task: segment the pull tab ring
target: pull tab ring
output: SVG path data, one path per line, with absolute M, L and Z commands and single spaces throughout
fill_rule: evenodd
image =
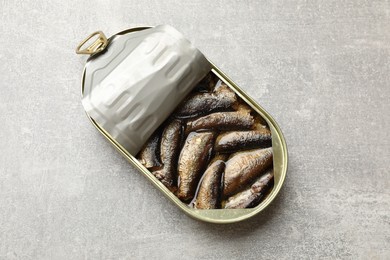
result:
M 106 37 L 102 31 L 96 31 L 90 35 L 79 44 L 76 48 L 76 53 L 79 54 L 88 54 L 92 55 L 102 51 L 105 49 L 108 43 L 108 41 Z M 95 36 L 98 35 L 99 37 L 91 44 L 87 47 L 83 49 L 81 49 L 85 43 Z

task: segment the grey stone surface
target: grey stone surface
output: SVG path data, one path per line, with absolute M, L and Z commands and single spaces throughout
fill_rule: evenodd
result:
M 389 173 L 390 143 L 390 1 L 359 0 L 341 1 L 172 1 L 10 1 L 0 1 L 0 152 L 0 259 L 296 259 L 301 258 L 390 259 L 390 178 Z M 283 130 L 288 143 L 290 159 L 288 178 L 279 196 L 265 212 L 245 222 L 229 225 L 216 225 L 198 222 L 188 217 L 167 200 L 105 141 L 86 118 L 80 100 L 80 79 L 85 57 L 75 56 L 74 47 L 88 34 L 100 28 L 108 35 L 133 26 L 167 24 L 175 26 L 275 117 Z

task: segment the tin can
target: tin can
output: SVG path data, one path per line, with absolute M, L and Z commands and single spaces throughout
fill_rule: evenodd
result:
M 108 141 L 135 167 L 142 173 L 170 200 L 187 214 L 195 219 L 215 223 L 233 223 L 252 217 L 267 207 L 274 199 L 280 190 L 286 177 L 288 160 L 286 141 L 278 125 L 268 113 L 200 52 L 189 43 L 179 32 L 168 26 L 138 27 L 120 32 L 107 39 L 102 32 L 96 32 L 87 37 L 76 49 L 77 54 L 91 54 L 83 70 L 82 85 L 82 97 L 84 107 L 91 122 Z M 156 135 L 156 149 L 162 149 L 164 136 L 172 122 L 177 122 L 179 128 L 172 128 L 171 133 L 180 132 L 175 158 L 171 159 L 174 163 L 174 177 L 169 183 L 164 175 L 167 171 L 163 161 L 171 158 L 173 154 L 165 154 L 171 150 L 157 152 L 156 164 L 149 164 L 142 160 L 142 153 Z M 230 122 L 218 123 L 217 117 L 244 115 L 252 121 L 248 127 L 239 116 Z M 212 90 L 198 90 L 199 83 L 205 76 L 214 79 Z M 195 158 L 198 149 L 202 155 L 187 170 L 188 158 Z M 222 102 L 215 99 L 219 92 L 225 91 L 221 98 Z M 97 38 L 85 49 L 80 49 L 93 38 Z M 204 97 L 208 99 L 203 104 L 194 102 Z M 166 139 L 164 144 L 171 147 L 174 141 Z M 207 119 L 217 119 L 213 124 L 203 123 Z M 263 132 L 270 132 L 263 141 Z M 247 143 L 242 143 L 245 138 L 249 138 Z M 204 148 L 200 148 L 204 138 Z M 259 159 L 262 155 L 265 159 Z

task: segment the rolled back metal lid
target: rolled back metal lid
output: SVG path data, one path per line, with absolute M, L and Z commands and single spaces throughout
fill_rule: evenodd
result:
M 110 39 L 105 50 L 97 55 L 91 57 L 86 68 L 84 78 L 84 87 L 82 103 L 89 116 L 106 131 L 124 148 L 132 155 L 137 154 L 150 136 L 173 111 L 177 106 L 193 88 L 211 69 L 211 65 L 201 52 L 197 49 L 174 28 L 166 25 L 161 25 L 152 28 L 116 36 Z

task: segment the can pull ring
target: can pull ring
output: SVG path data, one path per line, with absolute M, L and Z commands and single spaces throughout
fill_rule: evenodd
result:
M 76 48 L 76 53 L 79 54 L 88 54 L 92 55 L 98 53 L 102 51 L 107 47 L 108 41 L 106 37 L 102 31 L 96 31 L 90 35 L 79 44 Z M 83 49 L 81 49 L 88 41 L 95 37 L 96 36 L 98 36 L 95 41 L 88 46 Z

